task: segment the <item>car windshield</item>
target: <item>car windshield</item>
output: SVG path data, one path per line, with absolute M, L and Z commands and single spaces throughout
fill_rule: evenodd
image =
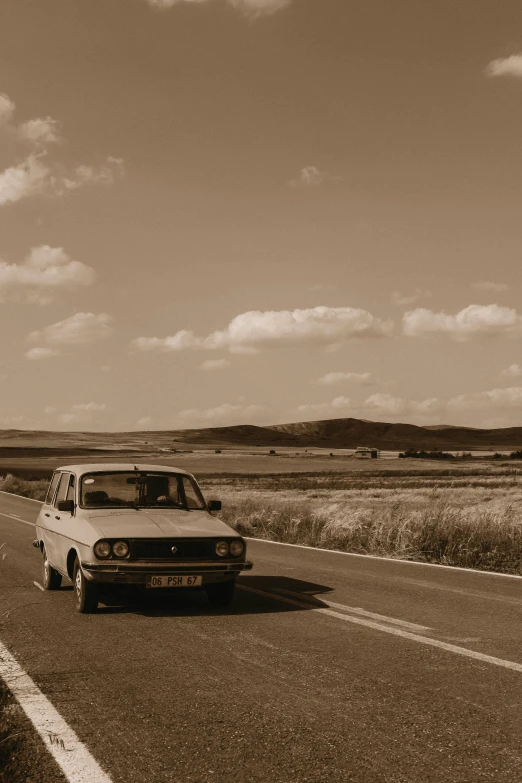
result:
M 158 507 L 190 510 L 205 508 L 205 502 L 197 485 L 189 476 L 182 474 L 140 471 L 132 472 L 123 472 L 100 472 L 85 474 L 81 481 L 80 505 L 85 508 L 113 508 L 117 507 L 136 508 Z

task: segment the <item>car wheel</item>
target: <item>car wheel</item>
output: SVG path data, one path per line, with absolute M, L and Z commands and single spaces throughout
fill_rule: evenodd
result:
M 235 587 L 235 579 L 234 579 L 221 583 L 214 583 L 206 586 L 206 590 L 209 602 L 213 608 L 220 608 L 229 606 L 233 599 Z
M 75 600 L 75 607 L 78 612 L 83 613 L 92 613 L 97 609 L 98 603 L 98 591 L 97 586 L 87 581 L 82 570 L 78 559 L 76 559 L 73 572 L 73 581 Z
M 45 549 L 44 547 L 42 550 L 42 579 L 44 590 L 57 590 L 61 587 L 62 579 L 62 575 L 58 572 L 50 565 Z

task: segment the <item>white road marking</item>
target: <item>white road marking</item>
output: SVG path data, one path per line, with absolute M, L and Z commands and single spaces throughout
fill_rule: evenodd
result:
M 508 574 L 491 571 L 483 571 L 476 569 L 452 566 L 434 563 L 428 563 L 397 558 L 370 555 L 357 553 L 353 553 L 304 545 L 300 545 L 255 538 L 251 537 L 245 537 L 245 539 L 262 543 L 296 548 L 314 551 L 325 552 L 331 554 L 349 557 L 361 558 L 391 562 L 416 566 L 430 567 L 438 569 L 443 569 L 466 572 L 471 574 L 501 577 L 513 579 L 522 579 L 522 575 Z
M 69 783 L 112 783 L 111 778 L 105 773 L 74 732 L 15 659 L 0 641 L 0 675 L 18 702 L 44 742 L 48 750 L 60 767 Z
M 44 587 L 37 582 L 38 581 L 33 581 L 33 584 L 42 591 L 46 592 L 45 591 Z
M 332 608 L 347 612 L 351 614 L 360 615 L 371 619 L 381 621 L 393 625 L 397 625 L 408 629 L 412 631 L 423 632 L 434 630 L 430 628 L 400 619 L 386 616 L 368 611 L 361 608 L 356 608 L 333 602 L 321 597 L 318 600 Z M 279 592 L 284 593 L 297 598 L 302 597 L 300 594 L 280 588 L 273 588 Z
M 400 626 L 412 631 L 423 632 L 428 632 L 434 630 L 429 627 L 416 624 L 400 619 L 382 615 L 358 608 L 351 607 L 321 599 L 325 603 L 330 607 L 365 617 L 375 620 L 384 622 L 388 624 Z
M 44 502 L 35 499 L 13 493 L 8 492 L 0 490 L 0 494 L 2 494 L 13 497 L 17 497 L 27 501 L 35 502 L 40 504 L 41 506 Z
M 362 618 L 334 611 L 330 609 L 315 607 L 302 601 L 298 601 L 289 597 L 267 592 L 240 584 L 237 588 L 250 592 L 261 595 L 270 599 L 279 601 L 344 621 L 363 626 L 407 639 L 419 643 L 437 648 L 479 661 L 522 673 L 522 664 L 488 655 L 417 634 Z
M 0 512 L 0 516 L 3 516 L 8 518 L 13 519 L 18 522 L 20 522 L 27 525 L 35 526 L 35 522 L 29 522 L 13 515 L 2 512 Z

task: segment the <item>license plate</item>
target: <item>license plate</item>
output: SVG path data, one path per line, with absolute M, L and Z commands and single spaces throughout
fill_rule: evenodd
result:
M 162 575 L 156 576 L 147 576 L 146 585 L 147 588 L 159 588 L 182 587 L 194 587 L 202 585 L 202 576 L 186 575 L 176 575 L 172 576 Z

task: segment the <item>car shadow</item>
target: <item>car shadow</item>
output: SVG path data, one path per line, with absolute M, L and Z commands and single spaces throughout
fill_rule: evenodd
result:
M 309 610 L 328 607 L 317 597 L 332 592 L 331 587 L 283 576 L 244 576 L 237 580 L 236 590 L 233 601 L 229 607 L 217 609 L 210 606 L 205 591 L 179 588 L 161 591 L 130 588 L 121 588 L 117 591 L 101 594 L 97 614 L 107 614 L 131 613 L 149 617 L 208 616 L 224 615 L 228 616 L 284 613 Z

